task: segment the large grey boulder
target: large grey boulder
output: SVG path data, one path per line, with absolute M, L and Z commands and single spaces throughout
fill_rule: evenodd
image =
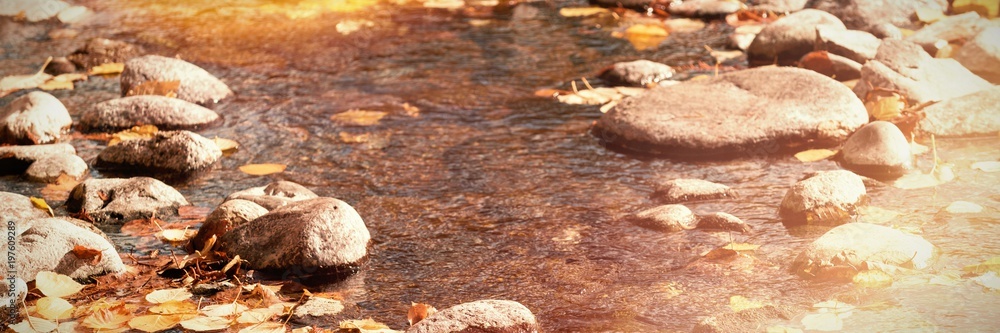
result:
M 5 246 L 5 258 L 14 257 L 17 274 L 29 281 L 34 280 L 34 276 L 41 271 L 51 271 L 79 279 L 83 279 L 98 274 L 125 272 L 125 267 L 113 244 L 108 241 L 106 236 L 94 232 L 95 229 L 81 227 L 85 222 L 72 222 L 65 218 L 38 218 L 34 219 L 3 219 L 16 222 L 14 234 L 16 249 L 13 253 Z M 100 251 L 100 258 L 94 257 L 80 258 L 72 251 L 77 246 Z
M 16 146 L 0 146 L 0 173 L 25 173 L 29 180 L 43 182 L 51 182 L 57 179 L 60 175 L 65 174 L 79 180 L 87 175 L 88 167 L 86 162 L 76 154 L 75 148 L 71 144 L 60 143 L 56 144 Z
M 831 28 L 827 26 L 818 26 L 816 29 L 816 43 L 815 48 L 818 50 L 825 50 L 833 54 L 842 56 L 862 64 L 868 60 L 874 58 L 881 43 L 881 40 L 870 33 L 858 30 L 846 30 Z
M 782 219 L 783 224 L 789 227 L 801 225 L 838 225 L 850 221 L 852 217 L 857 215 L 857 208 L 866 204 L 868 200 L 866 188 L 861 177 L 849 171 L 843 170 L 836 170 L 821 173 L 798 182 L 791 187 L 783 198 L 779 208 L 779 215 Z
M 642 211 L 631 217 L 631 221 L 638 226 L 654 230 L 666 232 L 674 232 L 684 230 L 689 230 L 695 228 L 697 223 L 697 218 L 689 208 L 683 205 L 677 204 L 670 204 L 656 207 Z
M 860 81 L 854 86 L 854 92 L 863 100 L 873 88 L 877 88 L 898 91 L 912 102 L 921 103 L 932 101 L 940 101 L 972 93 L 992 87 L 990 83 L 977 76 L 953 59 L 934 59 L 919 46 L 908 41 L 896 40 L 883 40 L 875 58 L 868 62 L 862 67 Z
M 835 278 L 839 270 L 848 269 L 859 270 L 884 265 L 916 269 L 923 269 L 932 264 L 937 254 L 937 249 L 920 236 L 909 234 L 893 228 L 867 223 L 856 222 L 846 224 L 833 228 L 814 241 L 795 258 L 791 268 L 794 273 L 810 278 Z
M 645 86 L 652 83 L 656 83 L 671 78 L 674 74 L 674 69 L 667 65 L 647 60 L 637 60 L 633 61 L 616 63 L 602 71 L 598 76 L 612 85 L 639 86 Z
M 370 234 L 362 219 L 350 205 L 337 199 L 321 197 L 307 200 L 293 202 L 270 211 L 266 214 L 239 226 L 222 236 L 219 248 L 231 256 L 238 255 L 249 263 L 249 268 L 274 272 L 311 272 L 311 276 L 344 276 L 354 273 L 366 260 Z
M 253 202 L 240 199 L 228 200 L 219 205 L 205 220 L 195 237 L 191 239 L 191 248 L 194 250 L 201 250 L 209 239 L 214 236 L 218 239 L 223 235 L 237 227 L 255 219 L 268 213 L 268 210 Z
M 406 333 L 472 332 L 485 333 L 529 333 L 538 332 L 540 328 L 535 317 L 528 308 L 518 302 L 506 300 L 480 300 L 472 302 L 464 303 L 448 308 L 429 316 L 407 329 Z
M 840 157 L 841 163 L 844 167 L 854 171 L 861 175 L 876 178 L 893 178 L 901 176 L 913 168 L 912 161 L 913 157 L 910 150 L 910 145 L 905 136 L 895 124 L 884 121 L 875 121 L 862 127 L 846 141 L 842 149 Z
M 121 90 L 122 96 L 126 96 L 129 91 L 146 82 L 152 81 L 163 82 L 176 81 L 180 82 L 177 93 L 177 98 L 193 103 L 203 105 L 212 105 L 229 96 L 233 93 L 226 84 L 200 67 L 182 60 L 155 55 L 146 55 L 126 61 L 124 70 L 121 75 Z
M 830 29 L 846 30 L 844 24 L 836 17 L 826 12 L 810 9 L 806 9 L 781 18 L 767 25 L 755 38 L 748 48 L 747 53 L 748 60 L 751 66 L 758 66 L 775 64 L 787 66 L 792 65 L 804 55 L 814 50 L 816 41 L 816 27 L 824 26 Z
M 107 101 L 97 104 L 83 112 L 80 118 L 80 126 L 85 130 L 108 131 L 115 131 L 142 125 L 155 125 L 159 130 L 196 129 L 204 128 L 221 120 L 217 113 L 202 106 L 179 99 L 154 95 L 137 95 Z
M 69 130 L 72 124 L 72 120 L 66 107 L 55 97 L 50 94 L 39 91 L 33 91 L 14 100 L 0 110 L 0 143 L 17 144 L 40 144 L 53 143 Z
M 226 197 L 225 201 L 240 199 L 252 202 L 268 210 L 274 209 L 292 202 L 316 198 L 319 196 L 304 186 L 288 181 L 276 181 L 264 186 L 255 187 L 232 193 Z
M 805 146 L 832 146 L 840 143 L 852 132 L 868 121 L 868 114 L 862 102 L 843 84 L 813 71 L 795 68 L 764 67 L 738 71 L 703 80 L 689 81 L 668 87 L 656 87 L 640 95 L 624 99 L 599 119 L 593 133 L 611 147 L 646 154 L 705 157 L 745 158 L 776 153 L 783 150 L 801 149 Z
M 657 184 L 654 188 L 653 198 L 662 203 L 669 204 L 690 201 L 694 201 L 709 200 L 734 197 L 738 194 L 728 186 L 699 179 L 674 179 L 661 184 Z
M 971 40 L 976 37 L 979 33 L 990 27 L 996 25 L 986 19 L 980 17 L 975 11 L 962 14 L 946 17 L 922 28 L 904 39 L 921 46 L 930 54 L 934 56 L 941 45 L 945 45 L 949 42 L 962 42 Z
M 221 158 L 222 153 L 219 147 L 214 142 L 195 133 L 187 131 L 160 131 L 149 139 L 126 140 L 106 148 L 98 155 L 96 167 L 130 174 L 145 175 L 191 175 L 208 169 Z
M 123 63 L 132 58 L 141 55 L 142 51 L 134 45 L 123 41 L 111 40 L 104 38 L 92 38 L 86 42 L 84 46 L 66 57 L 70 61 L 77 66 L 85 70 L 99 65 L 111 63 Z
M 98 179 L 89 179 L 77 185 L 71 192 L 66 204 L 67 210 L 74 213 L 85 213 L 93 222 L 101 224 L 122 224 L 132 220 L 149 218 L 154 216 L 161 217 L 176 214 L 178 207 L 190 204 L 183 196 L 173 188 L 156 179 L 145 177 L 137 177 L 125 179 L 120 178 Z
M 913 20 L 917 9 L 924 8 L 945 12 L 948 8 L 948 2 L 944 0 L 814 0 L 807 6 L 831 13 L 841 19 L 848 28 L 861 30 L 877 24 L 890 23 L 898 27 L 913 28 L 916 24 Z
M 1000 116 L 998 116 L 998 108 L 1000 108 L 1000 85 L 971 94 L 949 99 L 927 107 L 923 110 L 926 117 L 918 122 L 919 130 L 924 133 L 944 137 L 971 136 L 996 136 L 1000 129 Z
M 995 84 L 1000 83 L 1000 27 L 990 27 L 977 34 L 974 38 L 963 45 L 952 57 L 974 73 L 983 78 Z

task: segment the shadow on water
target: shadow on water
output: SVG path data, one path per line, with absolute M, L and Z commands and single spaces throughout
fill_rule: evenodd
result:
M 200 134 L 237 140 L 242 146 L 209 173 L 176 186 L 196 206 L 213 208 L 231 192 L 281 179 L 301 183 L 321 195 L 341 198 L 357 209 L 373 234 L 371 260 L 356 279 L 326 287 L 342 292 L 360 317 L 370 316 L 393 327 L 406 327 L 405 314 L 410 302 L 426 302 L 442 308 L 462 302 L 489 298 L 514 299 L 530 307 L 548 331 L 687 331 L 706 316 L 729 312 L 730 295 L 803 308 L 832 296 L 884 300 L 889 306 L 859 312 L 847 328 L 905 328 L 913 321 L 947 330 L 985 327 L 998 298 L 967 284 L 956 287 L 901 286 L 877 294 L 861 294 L 848 285 L 809 283 L 787 273 L 787 264 L 810 239 L 789 235 L 777 218 L 777 206 L 789 186 L 809 171 L 837 169 L 835 162 L 801 163 L 788 156 L 722 161 L 685 161 L 633 157 L 604 148 L 588 131 L 600 114 L 596 107 L 566 106 L 531 94 L 539 88 L 567 88 L 569 79 L 590 76 L 613 62 L 645 58 L 679 66 L 710 59 L 702 46 L 722 48 L 726 30 L 716 23 L 697 33 L 674 33 L 659 49 L 640 53 L 603 30 L 558 15 L 558 8 L 579 2 L 532 2 L 495 15 L 384 4 L 357 12 L 318 11 L 294 1 L 175 2 L 94 0 L 84 3 L 100 13 L 101 19 L 72 40 L 25 39 L 6 49 L 3 75 L 31 71 L 31 59 L 50 54 L 68 54 L 89 37 L 100 36 L 135 42 L 151 53 L 176 56 L 202 66 L 228 83 L 238 96 L 215 107 L 225 122 Z M 934 272 L 955 269 L 1000 254 L 1000 246 L 990 235 L 998 235 L 996 176 L 968 169 L 970 161 L 997 160 L 996 139 L 938 141 L 942 158 L 958 165 L 958 181 L 932 189 L 905 191 L 886 186 L 869 189 L 874 205 L 901 212 L 896 226 L 917 228 L 946 255 Z M 698 231 L 667 235 L 635 227 L 623 218 L 656 204 L 648 198 L 656 182 L 680 177 L 698 178 L 730 185 L 742 194 L 739 200 L 699 202 L 688 205 L 698 214 L 725 211 L 741 218 L 755 228 L 751 235 Z M 77 120 L 84 107 L 115 97 L 119 87 L 114 79 L 93 78 L 74 91 L 55 91 Z M 700 254 L 732 241 L 763 245 L 752 257 L 730 262 L 707 262 Z M 384 111 L 389 114 L 375 126 L 341 126 L 329 116 L 352 109 Z M 950 201 L 979 199 L 991 213 L 973 218 L 957 218 L 939 213 Z M 236 167 L 250 163 L 287 163 L 285 173 L 261 177 L 242 174 Z M 0 180 L 0 189 L 32 195 L 41 188 L 11 175 Z M 79 138 L 72 142 L 84 159 L 93 160 L 104 143 Z M 942 311 L 927 296 L 963 295 L 952 310 Z M 370 135 L 368 143 L 346 143 L 343 135 Z M 361 30 L 341 35 L 344 22 L 362 22 Z M 123 244 L 136 240 L 115 235 Z

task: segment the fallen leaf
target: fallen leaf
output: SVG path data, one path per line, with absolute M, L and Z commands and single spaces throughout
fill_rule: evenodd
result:
M 411 302 L 411 306 L 408 311 L 407 316 L 408 322 L 411 326 L 426 318 L 431 315 L 435 314 L 438 310 L 432 306 L 428 304 Z
M 747 243 L 730 243 L 721 248 L 740 252 L 755 251 L 761 246 L 759 245 Z
M 132 318 L 132 314 L 126 310 L 124 306 L 116 306 L 109 308 L 101 308 L 96 310 L 86 317 L 81 323 L 82 326 L 99 331 L 117 330 L 121 328 Z
M 881 288 L 891 286 L 893 282 L 892 276 L 880 270 L 866 270 L 858 273 L 852 278 L 852 282 L 856 285 L 869 288 Z
M 896 92 L 878 89 L 870 91 L 866 98 L 865 105 L 870 116 L 877 120 L 891 120 L 901 115 L 903 110 L 907 108 L 906 98 Z
M 146 301 L 155 304 L 160 304 L 175 301 L 184 301 L 194 296 L 185 288 L 175 288 L 173 289 L 164 289 L 151 292 L 145 296 Z
M 277 312 L 269 308 L 260 308 L 241 312 L 237 318 L 237 323 L 244 324 L 257 324 L 261 323 L 266 322 L 276 315 L 280 314 L 280 312 Z
M 172 314 L 196 314 L 198 311 L 197 305 L 188 301 L 168 301 L 149 308 L 148 311 L 157 314 L 167 315 Z
M 43 84 L 53 76 L 44 72 L 44 70 L 52 60 L 52 57 L 48 57 L 40 69 L 36 73 L 28 75 L 18 75 L 8 76 L 0 79 L 0 92 L 10 92 L 18 90 L 35 88 Z
M 965 266 L 962 270 L 968 274 L 972 274 L 979 275 L 988 272 L 1000 273 L 1000 255 L 989 259 L 979 264 Z
M 735 312 L 739 312 L 750 309 L 754 309 L 763 307 L 765 305 L 761 302 L 757 301 L 753 301 L 743 296 L 738 295 L 730 296 L 730 308 Z
M 71 318 L 73 312 L 74 306 L 64 299 L 56 297 L 43 297 L 38 299 L 35 305 L 36 313 L 47 319 L 54 320 L 63 320 Z
M 805 326 L 805 330 L 822 331 L 840 331 L 843 326 L 843 320 L 835 313 L 819 313 L 817 314 L 808 314 L 801 319 L 801 323 Z
M 983 286 L 993 290 L 1000 290 L 1000 275 L 992 271 L 990 271 L 978 277 L 970 279 L 976 282 Z
M 75 87 L 73 81 L 87 80 L 88 76 L 84 74 L 76 73 L 65 73 L 51 78 L 44 83 L 38 86 L 38 88 L 46 91 L 57 90 L 73 90 Z
M 630 27 L 625 30 L 623 37 L 631 43 L 635 49 L 639 51 L 656 48 L 669 36 L 669 32 L 662 25 L 646 24 L 638 24 Z
M 418 117 L 420 114 L 420 110 L 419 108 L 408 103 L 403 103 L 402 106 L 404 112 L 407 116 L 414 117 Z
M 59 327 L 55 322 L 43 319 L 29 316 L 23 321 L 8 327 L 13 331 L 19 333 L 51 332 L 55 330 Z M 4 316 L 6 316 L 5 312 Z
M 985 161 L 983 162 L 976 162 L 971 165 L 972 169 L 981 170 L 979 171 L 987 172 L 991 173 L 1000 171 L 1000 162 L 994 161 Z
M 92 264 L 95 264 L 101 261 L 103 252 L 99 250 L 90 248 L 80 245 L 76 245 L 71 251 L 77 258 L 83 260 L 88 261 Z
M 918 173 L 911 173 L 898 178 L 893 184 L 893 186 L 902 189 L 917 189 L 937 186 L 949 182 L 954 179 L 954 174 L 949 165 L 939 165 L 937 169 L 932 173 L 928 174 Z
M 236 151 L 239 147 L 239 143 L 233 140 L 216 137 L 214 136 L 213 141 L 223 153 L 230 153 Z
M 720 248 L 715 249 L 711 250 L 704 254 L 704 257 L 709 260 L 727 259 L 737 256 L 738 252 L 730 249 Z
M 197 234 L 197 230 L 183 229 L 167 229 L 159 231 L 154 235 L 163 242 L 174 243 L 184 242 L 189 240 Z
M 225 303 L 227 304 L 210 305 L 205 307 L 201 309 L 201 313 L 209 317 L 221 317 L 234 316 L 238 315 L 243 312 L 248 310 L 247 306 L 237 303 Z
M 283 164 L 248 164 L 248 165 L 239 166 L 239 170 L 246 174 L 258 176 L 266 175 L 270 174 L 283 172 L 287 166 Z
M 88 72 L 88 75 L 109 75 L 120 74 L 124 69 L 124 63 L 107 63 L 92 67 Z
M 171 315 L 148 315 L 138 316 L 128 321 L 128 326 L 135 329 L 147 332 L 156 332 L 168 330 L 178 325 L 182 321 L 196 317 L 195 315 L 189 314 L 175 314 Z
M 837 154 L 838 151 L 826 149 L 812 149 L 797 153 L 793 156 L 797 159 L 802 162 L 814 162 L 827 159 Z
M 369 126 L 377 124 L 381 119 L 387 115 L 387 112 L 359 110 L 352 109 L 341 113 L 335 114 L 329 118 L 333 121 L 344 125 L 361 126 Z
M 240 329 L 237 333 L 282 333 L 286 332 L 288 328 L 284 324 L 276 322 L 263 322 Z
M 43 198 L 34 197 L 30 197 L 29 199 L 35 208 L 40 209 L 47 212 L 49 216 L 54 217 L 54 213 L 52 209 Z
M 423 2 L 423 7 L 427 8 L 444 9 L 457 9 L 464 8 L 465 4 L 464 0 L 428 0 Z
M 146 95 L 155 95 L 169 97 L 173 98 L 177 97 L 178 89 L 179 91 L 180 81 L 174 80 L 176 81 L 147 81 L 143 82 L 127 92 L 125 96 Z
M 228 328 L 231 325 L 232 321 L 228 319 L 219 317 L 196 317 L 179 322 L 181 326 L 186 329 L 199 332 L 221 330 Z
M 130 129 L 122 131 L 112 134 L 111 138 L 109 141 L 108 146 L 112 146 L 124 141 L 132 140 L 147 139 L 153 138 L 158 131 L 159 131 L 157 127 L 153 125 L 143 125 L 141 126 L 135 126 Z
M 983 207 L 975 203 L 966 201 L 955 201 L 945 208 L 946 211 L 953 214 L 974 213 L 979 213 L 983 211 Z
M 591 16 L 601 14 L 609 14 L 612 12 L 606 8 L 598 7 L 564 7 L 559 10 L 559 14 L 564 17 L 580 17 Z
M 339 328 L 344 329 L 358 329 L 363 332 L 369 330 L 377 330 L 388 329 L 390 328 L 386 325 L 369 318 L 361 320 L 347 320 L 339 322 Z
M 50 297 L 56 297 L 60 298 L 72 295 L 82 290 L 84 286 L 76 282 L 68 276 L 48 271 L 42 271 L 37 274 L 35 279 L 36 287 L 41 291 L 43 295 Z

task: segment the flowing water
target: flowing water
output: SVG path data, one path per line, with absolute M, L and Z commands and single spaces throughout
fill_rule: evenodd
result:
M 847 331 L 994 331 L 1000 295 L 968 279 L 933 285 L 927 281 L 1000 254 L 998 174 L 970 169 L 972 162 L 998 160 L 998 138 L 936 140 L 938 157 L 954 166 L 956 180 L 938 187 L 904 191 L 888 186 L 869 188 L 872 205 L 900 213 L 884 223 L 917 232 L 942 249 L 942 259 L 926 272 L 898 279 L 892 287 L 870 290 L 846 284 L 808 282 L 787 272 L 788 264 L 814 236 L 790 235 L 777 218 L 777 207 L 787 188 L 809 171 L 838 169 L 833 162 L 802 163 L 789 156 L 743 158 L 732 161 L 688 161 L 635 157 L 607 150 L 587 131 L 600 114 L 596 106 L 569 106 L 532 95 L 539 88 L 566 88 L 569 80 L 589 77 L 613 62 L 643 58 L 678 66 L 712 61 L 704 46 L 721 49 L 730 27 L 714 21 L 698 32 L 673 34 L 656 50 L 636 51 L 627 41 L 611 37 L 606 20 L 563 18 L 557 9 L 580 2 L 535 2 L 489 11 L 482 7 L 453 11 L 423 8 L 418 4 L 377 4 L 353 11 L 332 11 L 320 1 L 235 0 L 211 1 L 92 0 L 81 3 L 97 11 L 98 18 L 73 39 L 47 39 L 45 28 L 6 29 L 1 75 L 31 73 L 47 55 L 67 55 L 91 36 L 131 41 L 151 53 L 178 57 L 198 64 L 227 83 L 238 95 L 216 107 L 225 122 L 200 134 L 237 140 L 242 146 L 202 178 L 175 185 L 194 205 L 213 209 L 228 193 L 278 180 L 296 181 L 323 196 L 337 197 L 356 207 L 374 236 L 370 264 L 348 283 L 329 285 L 359 307 L 360 314 L 402 329 L 410 302 L 427 302 L 441 308 L 478 299 L 508 299 L 522 302 L 536 314 L 545 330 L 556 332 L 624 331 L 629 332 L 687 331 L 707 316 L 728 313 L 731 295 L 806 309 L 816 302 L 835 298 L 862 307 L 843 321 Z M 623 219 L 632 213 L 656 205 L 649 198 L 654 183 L 679 177 L 704 179 L 733 186 L 741 195 L 740 199 L 688 204 L 696 213 L 729 212 L 755 228 L 751 235 L 699 231 L 665 234 L 636 227 Z M 78 120 L 79 110 L 119 94 L 117 79 L 93 77 L 74 91 L 54 91 Z M 752 256 L 728 262 L 706 261 L 700 254 L 732 241 L 762 245 Z M 329 117 L 351 109 L 384 111 L 390 114 L 374 126 L 342 126 Z M 15 175 L 0 177 L 0 190 L 38 196 L 43 185 L 29 183 Z M 252 163 L 288 164 L 286 172 L 262 177 L 243 174 L 236 167 Z M 985 207 L 983 213 L 956 215 L 942 209 L 955 200 L 973 201 Z M 77 137 L 71 142 L 85 159 L 92 160 L 106 143 Z M 342 136 L 369 134 L 368 143 L 346 143 Z M 924 172 L 934 165 L 929 153 L 919 159 Z M 361 29 L 346 35 L 337 31 L 358 22 Z M 134 238 L 115 235 L 121 247 L 129 247 Z M 785 325 L 801 327 L 796 317 Z

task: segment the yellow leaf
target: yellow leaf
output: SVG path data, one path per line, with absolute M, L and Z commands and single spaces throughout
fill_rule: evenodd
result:
M 389 327 L 382 323 L 375 321 L 370 318 L 362 320 L 349 320 L 341 321 L 338 328 L 345 329 L 358 329 L 363 331 L 366 330 L 375 330 L 388 329 Z
M 237 323 L 244 324 L 257 324 L 265 322 L 281 312 L 274 309 L 268 308 L 260 308 L 242 312 L 237 318 Z
M 427 8 L 446 9 L 459 9 L 465 7 L 465 2 L 462 0 L 428 0 L 423 2 L 423 6 Z
M 143 82 L 127 92 L 125 96 L 146 95 L 155 95 L 175 98 L 179 89 L 180 81 L 149 81 Z
M 893 284 L 893 278 L 888 274 L 880 270 L 868 270 L 857 273 L 852 280 L 854 284 L 862 287 L 877 288 L 887 287 Z
M 194 296 L 185 288 L 176 288 L 174 289 L 165 289 L 153 291 L 145 296 L 145 298 L 149 303 L 160 304 L 175 301 L 184 301 Z
M 197 306 L 193 303 L 186 301 L 168 301 L 155 306 L 149 308 L 149 312 L 166 315 L 169 314 L 192 314 L 198 312 Z
M 275 322 L 264 322 L 258 324 L 252 325 L 239 330 L 238 333 L 283 333 L 287 331 L 287 328 L 284 324 Z
M 164 331 L 174 327 L 184 320 L 196 317 L 195 315 L 189 314 L 175 314 L 171 315 L 148 315 L 138 316 L 128 321 L 128 324 L 131 328 L 147 332 L 155 332 Z
M 889 91 L 879 90 L 873 90 L 867 98 L 865 102 L 866 109 L 868 110 L 869 115 L 878 120 L 891 120 L 899 116 L 903 110 L 907 107 L 906 99 L 897 93 Z
M 83 320 L 81 324 L 82 326 L 96 330 L 102 331 L 113 330 L 121 328 L 132 318 L 132 314 L 126 310 L 124 306 L 116 306 L 114 307 L 97 309 Z
M 13 331 L 19 333 L 23 333 L 50 332 L 56 330 L 59 326 L 54 322 L 39 318 L 29 316 L 27 319 L 17 324 L 11 325 L 9 328 Z
M 174 243 L 187 241 L 193 237 L 197 234 L 197 230 L 183 229 L 166 229 L 158 232 L 154 235 L 163 242 L 172 242 Z
M 218 317 L 235 316 L 249 309 L 245 306 L 238 303 L 226 303 L 228 304 L 210 305 L 205 307 L 200 310 L 205 315 L 211 317 Z
M 44 211 L 47 211 L 50 216 L 54 217 L 54 213 L 51 208 L 43 198 L 33 197 L 29 198 L 34 207 L 35 207 Z
M 36 274 L 36 286 L 45 296 L 61 298 L 72 295 L 80 291 L 84 286 L 76 282 L 68 276 L 48 271 L 42 271 Z
M 661 25 L 647 24 L 638 24 L 630 27 L 625 31 L 624 35 L 625 39 L 631 43 L 635 49 L 640 51 L 648 49 L 652 49 L 657 47 L 668 37 L 669 33 L 666 28 Z
M 108 144 L 110 146 L 117 144 L 123 141 L 143 139 L 148 139 L 154 137 L 158 130 L 157 126 L 151 125 L 144 125 L 142 126 L 135 126 L 128 130 L 126 130 L 113 134 Z
M 88 75 L 105 75 L 120 74 L 124 69 L 124 63 L 108 63 L 92 67 L 88 72 Z
M 233 140 L 216 137 L 212 139 L 214 142 L 223 153 L 228 153 L 236 151 L 239 147 L 239 143 Z
M 381 119 L 387 115 L 387 112 L 376 111 L 356 110 L 352 109 L 341 113 L 336 114 L 330 117 L 330 119 L 343 125 L 368 126 L 377 124 Z
M 58 90 L 62 89 L 67 90 L 74 90 L 74 81 L 83 80 L 87 80 L 87 75 L 76 73 L 66 73 L 51 78 L 41 85 L 38 86 L 38 88 L 48 91 L 53 90 Z
M 813 162 L 827 159 L 828 158 L 837 154 L 837 151 L 826 149 L 812 149 L 797 153 L 794 155 L 796 159 L 800 160 L 802 162 Z
M 221 330 L 228 328 L 232 323 L 232 321 L 228 319 L 219 317 L 197 317 L 189 319 L 180 322 L 181 326 L 186 329 L 199 332 Z
M 745 243 L 730 243 L 722 248 L 739 252 L 749 251 L 753 251 L 757 250 L 760 246 L 755 244 Z
M 43 84 L 53 76 L 43 72 L 45 68 L 51 61 L 53 57 L 48 57 L 44 64 L 42 66 L 36 73 L 28 75 L 18 75 L 8 76 L 0 79 L 0 92 L 7 91 L 13 91 L 23 89 L 29 89 L 37 87 Z M 0 96 L 4 96 L 1 93 Z
M 962 270 L 967 273 L 978 275 L 983 274 L 990 271 L 1000 273 L 1000 255 L 989 259 L 979 264 L 965 266 Z
M 248 164 L 248 165 L 239 166 L 239 170 L 247 174 L 259 176 L 264 175 L 283 172 L 287 166 L 282 164 Z
M 1000 12 L 1000 5 L 997 0 L 954 0 L 951 5 L 952 10 L 952 14 L 959 14 L 974 11 L 978 13 L 983 17 L 996 18 Z
M 595 15 L 602 14 L 609 14 L 611 13 L 608 9 L 600 7 L 566 7 L 560 9 L 559 14 L 564 17 L 582 17 Z
M 36 304 L 36 313 L 47 319 L 54 320 L 62 320 L 70 318 L 72 315 L 73 306 L 64 299 L 56 297 L 41 297 Z
M 730 305 L 731 309 L 735 312 L 740 312 L 745 310 L 752 309 L 760 308 L 764 306 L 764 304 L 758 301 L 753 301 L 744 297 L 739 295 L 735 295 L 730 297 Z

